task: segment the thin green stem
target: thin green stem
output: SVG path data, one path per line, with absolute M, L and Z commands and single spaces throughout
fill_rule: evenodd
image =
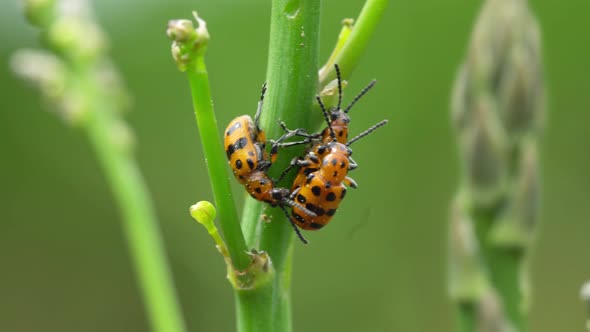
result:
M 521 253 L 502 250 L 495 248 L 490 250 L 488 258 L 491 266 L 495 266 L 490 272 L 492 284 L 497 291 L 502 300 L 503 305 L 508 318 L 519 332 L 523 332 L 527 331 L 525 312 L 522 307 L 523 303 L 523 296 L 520 285 L 521 279 L 522 257 Z
M 522 309 L 523 297 L 520 284 L 523 254 L 522 250 L 511 250 L 504 248 L 498 248 L 495 243 L 491 240 L 490 233 L 495 219 L 493 211 L 477 211 L 473 214 L 476 219 L 474 223 L 476 236 L 481 247 L 482 258 L 488 268 L 487 272 L 492 286 L 497 293 L 507 318 L 516 330 L 520 332 L 526 332 L 526 321 L 524 313 Z
M 159 332 L 184 332 L 185 328 L 180 307 L 176 295 L 157 221 L 149 193 L 131 150 L 132 141 L 128 129 L 119 114 L 123 103 L 113 96 L 113 92 L 123 95 L 123 89 L 115 84 L 107 84 L 100 78 L 105 76 L 104 71 L 113 70 L 105 65 L 108 61 L 104 52 L 105 41 L 100 29 L 88 14 L 91 10 L 82 5 L 76 13 L 63 11 L 56 1 L 26 1 L 24 5 L 26 14 L 33 24 L 39 27 L 44 44 L 53 50 L 54 56 L 43 55 L 64 70 L 49 74 L 57 76 L 66 83 L 58 98 L 53 98 L 59 110 L 64 100 L 68 101 L 69 111 L 78 115 L 71 118 L 84 128 L 121 212 L 131 258 L 134 264 L 149 319 L 153 330 Z M 32 79 L 43 82 L 42 75 Z M 43 87 L 40 92 L 47 94 Z M 32 61 L 39 61 L 38 57 Z
M 187 72 L 190 85 L 197 124 L 200 132 L 201 140 L 212 189 L 216 204 L 221 228 L 227 245 L 228 251 L 235 268 L 239 270 L 245 270 L 250 262 L 250 258 L 246 255 L 247 248 L 234 204 L 229 181 L 223 147 L 219 137 L 217 123 L 213 109 L 210 92 L 208 76 L 203 56 L 199 55 L 188 65 Z
M 348 78 L 354 70 L 366 48 L 371 37 L 374 33 L 378 24 L 382 17 L 390 0 L 367 0 L 358 18 L 354 24 L 352 31 L 338 53 L 333 58 L 333 63 L 329 63 L 324 66 L 320 73 L 320 87 L 324 86 L 336 77 L 333 67 L 334 63 L 338 64 L 343 78 Z
M 459 324 L 458 325 L 458 331 L 463 332 L 472 332 L 476 331 L 477 316 L 476 305 L 472 302 L 467 303 L 460 303 L 457 305 L 458 319 Z
M 76 75 L 85 94 L 88 116 L 86 127 L 90 141 L 95 151 L 123 215 L 123 221 L 131 254 L 139 279 L 149 318 L 154 331 L 165 332 L 180 332 L 185 330 L 180 308 L 175 295 L 175 291 L 167 263 L 164 246 L 158 228 L 158 224 L 148 192 L 139 170 L 128 149 L 114 138 L 113 131 L 118 122 L 114 105 L 100 96 L 99 92 L 100 88 L 87 71 L 77 71 Z
M 268 283 L 254 291 L 244 290 L 236 290 L 235 302 L 236 304 L 237 326 L 237 331 L 277 331 L 275 326 L 281 325 L 281 328 L 286 328 L 290 332 L 290 321 L 279 321 L 280 317 L 273 311 L 282 307 L 273 305 L 273 283 Z

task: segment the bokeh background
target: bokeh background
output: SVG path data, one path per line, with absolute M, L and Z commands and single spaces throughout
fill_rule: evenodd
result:
M 296 243 L 293 280 L 293 310 L 295 331 L 452 331 L 454 310 L 446 292 L 446 243 L 448 206 L 457 186 L 458 165 L 454 136 L 449 119 L 449 96 L 458 64 L 462 60 L 480 2 L 463 0 L 429 1 L 393 0 L 347 90 L 349 98 L 372 78 L 380 80 L 376 88 L 352 111 L 354 133 L 386 117 L 391 123 L 384 129 L 355 146 L 355 159 L 361 167 L 353 173 L 361 187 L 351 192 L 332 224 L 320 232 L 306 233 L 312 244 L 306 247 Z M 44 109 L 37 93 L 15 78 L 8 68 L 9 55 L 21 47 L 38 47 L 37 32 L 25 23 L 16 0 L 0 3 L 0 258 L 0 331 L 148 331 L 148 327 L 122 232 L 118 211 L 84 135 Z M 224 277 L 225 267 L 204 229 L 189 218 L 188 206 L 198 200 L 212 199 L 185 76 L 179 73 L 171 60 L 165 30 L 169 18 L 188 18 L 194 8 L 207 20 L 212 38 L 207 58 L 217 116 L 221 126 L 237 115 L 254 112 L 261 82 L 265 78 L 270 1 L 209 0 L 193 1 L 102 1 L 94 1 L 97 16 L 112 41 L 112 56 L 135 99 L 135 109 L 127 116 L 139 143 L 136 153 L 156 206 L 181 301 L 190 331 L 233 331 L 235 324 L 232 292 Z M 590 153 L 587 145 L 590 140 L 590 45 L 588 41 L 590 2 L 583 0 L 535 0 L 529 2 L 542 26 L 549 106 L 548 123 L 542 144 L 543 193 L 542 223 L 531 266 L 534 296 L 531 317 L 532 332 L 582 331 L 585 312 L 578 295 L 582 282 L 590 277 Z M 327 59 L 343 18 L 357 16 L 363 1 L 324 0 L 321 27 L 321 59 Z M 241 207 L 244 195 L 236 185 L 235 194 Z

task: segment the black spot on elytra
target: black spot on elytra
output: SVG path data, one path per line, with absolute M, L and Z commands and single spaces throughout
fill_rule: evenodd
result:
M 323 155 L 326 151 L 326 147 L 324 146 L 320 146 L 322 147 L 319 147 L 317 151 L 319 155 Z
M 338 162 L 338 160 L 336 159 L 332 159 L 331 162 L 333 166 L 336 166 Z
M 333 177 L 337 177 L 338 173 L 339 172 L 335 171 L 333 173 Z
M 318 186 L 313 186 L 311 190 L 314 195 L 316 196 L 320 196 L 321 194 L 321 188 Z
M 327 182 L 325 185 L 326 190 L 327 189 L 330 189 L 332 185 L 331 186 L 331 182 Z
M 327 211 L 327 215 L 329 216 L 333 216 L 335 214 L 336 210 L 337 209 L 331 209 Z
M 248 155 L 250 156 L 254 156 L 255 155 L 253 151 L 248 151 Z
M 232 154 L 235 152 L 234 146 L 235 145 L 231 144 L 227 146 L 226 150 L 227 158 L 230 159 Z
M 241 122 L 237 122 L 229 128 L 226 133 L 227 136 L 229 136 L 233 133 L 238 129 L 242 127 Z
M 262 191 L 260 187 L 256 187 L 258 188 L 255 188 L 255 192 L 260 194 Z
M 241 137 L 234 143 L 234 147 L 236 151 L 237 150 L 241 149 L 245 147 L 248 141 L 246 137 Z
M 312 222 L 311 224 L 310 222 L 310 227 L 314 228 L 315 229 L 319 229 L 323 227 L 324 225 L 318 223 Z
M 329 201 L 334 201 L 336 198 L 336 196 L 334 192 L 329 192 L 326 197 L 326 200 Z
M 254 169 L 254 163 L 252 159 L 248 158 L 246 161 L 250 170 Z
M 346 166 L 344 161 L 341 161 L 340 166 L 340 168 L 345 168 Z
M 340 199 L 341 198 L 342 200 L 345 196 L 347 191 L 346 189 L 343 189 L 341 193 Z
M 309 203 L 308 202 L 305 206 L 307 210 L 308 210 L 315 213 L 316 211 L 316 205 Z
M 303 217 L 298 214 L 293 212 L 292 215 L 296 220 L 302 223 L 306 223 L 306 221 Z
M 304 203 L 306 202 L 306 198 L 303 195 L 299 194 L 297 196 L 297 201 L 300 203 Z
M 323 208 L 319 207 L 317 207 L 315 212 L 318 217 L 322 216 L 326 214 L 326 212 Z
M 339 131 L 338 135 L 339 137 L 343 137 L 344 132 L 343 131 Z
M 244 180 L 245 179 L 244 176 L 240 175 L 239 174 L 239 179 Z
M 229 145 L 228 146 L 226 150 L 228 160 L 234 152 L 241 149 L 245 147 L 247 143 L 247 138 L 245 137 L 243 137 L 239 139 L 233 144 Z
M 236 159 L 235 165 L 237 169 L 241 169 L 243 165 L 241 160 L 239 158 L 237 161 Z

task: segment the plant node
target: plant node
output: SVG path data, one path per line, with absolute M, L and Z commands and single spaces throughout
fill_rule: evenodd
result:
M 200 201 L 190 207 L 190 213 L 193 218 L 205 227 L 215 242 L 218 250 L 223 257 L 226 264 L 228 280 L 236 290 L 249 290 L 258 288 L 259 286 L 267 283 L 274 276 L 274 269 L 270 258 L 266 252 L 253 249 L 246 253 L 250 258 L 250 264 L 243 270 L 239 270 L 235 268 L 227 249 L 226 242 L 222 239 L 214 222 L 217 212 L 213 204 L 207 201 Z

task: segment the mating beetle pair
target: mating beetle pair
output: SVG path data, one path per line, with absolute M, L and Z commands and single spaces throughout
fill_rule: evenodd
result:
M 236 178 L 253 198 L 281 208 L 302 242 L 307 243 L 297 227 L 306 230 L 318 230 L 330 222 L 346 193 L 346 186 L 357 188 L 356 182 L 348 176 L 348 171 L 355 169 L 357 165 L 351 157 L 353 151 L 348 146 L 387 123 L 387 119 L 380 122 L 348 141 L 349 111 L 360 98 L 374 86 L 374 80 L 362 90 L 345 109 L 341 109 L 342 99 L 342 82 L 339 67 L 335 65 L 338 87 L 338 106 L 327 111 L 320 97 L 316 97 L 328 126 L 318 133 L 310 134 L 304 129 L 289 130 L 283 122 L 279 123 L 286 133 L 273 143 L 270 154 L 266 150 L 266 136 L 259 126 L 259 119 L 266 89 L 266 83 L 263 87 L 254 122 L 247 114 L 232 120 L 225 131 L 224 144 L 230 166 Z M 271 178 L 268 174 L 268 170 L 277 157 L 279 148 L 283 148 L 303 144 L 308 146 L 303 155 L 294 159 L 277 180 Z M 286 174 L 295 167 L 300 167 L 290 189 L 276 186 Z M 288 143 L 283 141 L 295 136 L 304 138 L 300 141 Z M 287 212 L 286 207 L 291 207 L 291 215 Z

